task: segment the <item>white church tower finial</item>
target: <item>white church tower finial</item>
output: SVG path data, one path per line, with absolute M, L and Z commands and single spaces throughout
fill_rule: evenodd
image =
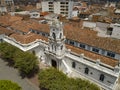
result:
M 56 19 L 57 20 L 54 20 L 50 26 L 50 30 L 49 43 L 49 47 L 48 47 L 50 52 L 59 57 L 63 56 L 65 52 L 65 37 L 63 33 L 63 25 L 61 21 L 60 23 L 60 21 Z

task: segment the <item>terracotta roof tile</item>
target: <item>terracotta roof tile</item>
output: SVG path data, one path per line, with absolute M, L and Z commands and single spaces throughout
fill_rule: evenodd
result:
M 38 39 L 39 39 L 43 40 L 48 41 L 46 37 L 41 36 L 33 33 L 28 33 L 30 34 L 22 35 L 17 33 L 13 33 L 15 34 L 10 35 L 10 37 L 15 39 L 17 41 L 23 44 L 27 44 L 32 42 Z
M 97 32 L 92 30 L 88 30 L 80 29 L 80 28 L 67 24 L 69 25 L 65 25 L 64 28 L 64 30 L 65 36 L 69 39 L 77 41 L 83 43 L 96 47 L 110 51 L 115 52 L 120 54 L 120 40 L 118 39 L 107 38 L 103 37 L 99 37 L 97 36 Z
M 10 35 L 11 34 L 15 32 L 12 32 L 14 31 L 8 30 L 5 28 L 0 26 L 0 34 Z
M 42 31 L 48 33 L 49 33 L 50 30 L 48 29 L 50 29 L 48 24 L 41 24 L 37 22 L 32 22 L 31 28 L 35 30 Z
M 92 30 L 85 30 L 81 29 L 82 25 L 82 23 L 80 22 L 72 22 L 74 23 L 69 23 L 64 25 L 64 33 L 67 39 L 75 40 L 76 41 L 87 44 L 91 46 L 97 47 L 103 49 L 110 51 L 115 52 L 120 54 L 120 40 L 116 39 L 102 37 L 98 37 L 97 34 L 97 32 Z M 0 23 L 3 23 L 7 25 L 9 24 L 10 25 L 11 23 L 11 27 L 15 28 L 16 29 L 20 30 L 24 32 L 29 32 L 30 27 L 31 28 L 36 30 L 41 31 L 48 33 L 49 33 L 50 29 L 48 24 L 39 24 L 38 22 L 28 21 L 21 21 L 22 20 L 18 19 L 19 21 L 16 21 L 17 19 L 11 20 L 9 21 L 10 16 L 6 17 L 4 16 L 0 16 Z M 9 22 L 11 21 L 15 21 L 14 23 Z
M 45 16 L 49 14 L 49 12 L 40 12 L 41 17 L 42 16 Z
M 0 16 L 0 24 L 4 26 L 9 26 L 13 23 L 17 21 L 21 21 L 22 19 L 22 18 L 18 16 L 13 16 L 8 15 L 4 16 Z
M 31 27 L 31 23 L 30 23 L 26 21 L 18 21 L 14 23 L 10 26 L 14 29 L 17 30 L 24 32 L 29 32 L 29 30 Z
M 65 24 L 64 27 L 64 33 L 67 39 L 75 40 L 76 41 L 87 44 L 91 46 L 96 47 L 110 51 L 115 52 L 120 54 L 120 40 L 116 39 L 102 37 L 98 37 L 97 34 L 97 32 L 92 30 L 87 30 L 81 29 L 82 25 L 82 23 L 74 22 L 75 23 Z M 41 24 L 37 23 L 33 22 L 35 23 L 32 23 L 32 28 L 36 30 L 41 31 L 48 33 L 49 33 L 50 30 L 49 25 L 45 24 Z
M 69 49 L 71 49 L 71 51 L 76 52 L 74 53 L 80 54 L 84 53 L 85 56 L 94 60 L 100 59 L 101 62 L 111 66 L 114 67 L 117 65 L 118 65 L 119 61 L 117 60 L 112 59 L 98 54 L 96 54 L 92 52 L 78 48 L 68 45 L 65 46 Z

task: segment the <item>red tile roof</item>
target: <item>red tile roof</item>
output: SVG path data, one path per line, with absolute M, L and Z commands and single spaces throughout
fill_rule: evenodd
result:
M 40 12 L 40 16 L 45 16 L 49 14 L 49 12 Z
M 31 23 L 26 21 L 18 21 L 14 23 L 9 27 L 11 27 L 16 30 L 22 31 L 23 32 L 27 32 L 25 33 L 29 32 L 29 30 L 31 27 Z
M 50 29 L 48 24 L 41 24 L 37 22 L 32 22 L 31 28 L 38 31 L 42 31 L 48 33 L 49 33 Z
M 94 60 L 100 59 L 101 62 L 111 66 L 114 67 L 117 65 L 118 65 L 119 61 L 117 60 L 112 59 L 98 54 L 85 50 L 78 48 L 77 48 L 73 46 L 67 45 L 65 46 L 69 49 L 71 49 L 71 51 L 77 53 L 78 54 L 82 54 L 83 52 L 85 56 Z
M 110 51 L 112 51 L 120 54 L 120 40 L 118 39 L 107 38 L 103 37 L 99 37 L 97 36 L 97 32 L 92 30 L 87 30 L 81 29 L 78 27 L 76 27 L 72 25 L 67 24 L 69 25 L 65 25 L 64 28 L 64 30 L 65 36 L 69 39 L 77 41 L 83 43 L 96 47 Z
M 81 29 L 82 25 L 82 23 L 80 22 L 75 22 L 71 23 L 69 25 L 69 23 L 64 25 L 64 30 L 65 36 L 69 39 L 77 41 L 83 43 L 96 47 L 111 51 L 115 52 L 120 54 L 120 40 L 116 39 L 109 38 L 99 37 L 97 36 L 97 32 L 95 31 L 89 30 L 85 30 Z M 49 33 L 50 30 L 48 29 L 50 29 L 48 24 L 39 24 L 38 22 L 28 21 L 17 21 L 16 20 L 16 19 L 15 20 L 9 20 L 12 21 L 16 21 L 10 26 L 18 30 L 20 30 L 24 32 L 29 32 L 30 27 L 31 28 L 36 30 L 41 31 L 48 33 Z M 8 17 L 6 17 L 2 16 L 2 21 L 7 24 L 11 24 L 12 23 L 8 21 Z M 11 18 L 12 19 L 14 17 Z M 1 19 L 0 21 L 1 23 Z M 15 17 L 16 18 L 18 17 Z
M 13 16 L 8 15 L 4 16 L 0 16 L 0 24 L 4 26 L 9 26 L 13 23 L 17 21 L 21 21 L 22 19 L 22 17 L 17 16 Z
M 89 30 L 81 29 L 82 25 L 82 22 L 71 22 L 64 25 L 64 33 L 67 39 L 75 40 L 76 41 L 83 43 L 99 48 L 115 52 L 120 54 L 120 40 L 116 39 L 100 37 L 97 36 L 97 32 L 92 30 Z M 38 22 L 28 21 L 16 21 L 15 19 L 15 22 L 11 24 L 7 19 L 9 18 L 7 17 L 2 17 L 2 20 L 0 16 L 0 23 L 3 22 L 4 24 L 8 24 L 12 26 L 12 27 L 22 31 L 27 32 L 29 31 L 29 28 L 36 29 L 34 30 L 42 31 L 48 33 L 49 33 L 50 29 L 48 24 L 39 24 Z M 101 62 L 105 63 L 109 65 L 114 66 L 119 62 L 115 60 L 104 56 L 93 53 L 88 51 L 82 50 L 78 48 L 77 49 L 71 46 L 67 46 L 69 49 L 70 47 L 72 51 L 78 53 L 85 53 L 85 57 L 86 56 L 96 60 L 97 59 L 101 59 Z M 11 35 L 9 36 L 16 39 L 14 40 L 16 40 L 24 44 L 25 44 L 35 41 L 37 39 L 41 39 L 47 41 L 47 38 L 42 36 L 31 33 L 30 33 L 26 35 L 15 34 L 17 33 Z
M 14 32 L 5 28 L 1 26 L 0 27 L 0 34 L 10 35 L 10 34 L 14 33 Z
M 22 34 L 13 33 L 15 34 L 10 35 L 10 37 L 15 39 L 17 41 L 23 44 L 27 44 L 32 42 L 38 39 L 39 39 L 43 40 L 48 41 L 47 38 L 39 35 L 33 34 L 35 33 L 31 33 L 24 35 L 20 35 Z

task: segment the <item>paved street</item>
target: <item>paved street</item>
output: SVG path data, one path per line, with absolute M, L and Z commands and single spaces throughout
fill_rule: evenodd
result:
M 10 80 L 19 84 L 22 88 L 22 90 L 39 90 L 39 88 L 29 81 L 27 80 L 29 79 L 22 79 L 19 75 L 18 71 L 15 69 L 11 67 L 7 66 L 7 62 L 4 62 L 4 61 L 0 59 L 0 80 Z

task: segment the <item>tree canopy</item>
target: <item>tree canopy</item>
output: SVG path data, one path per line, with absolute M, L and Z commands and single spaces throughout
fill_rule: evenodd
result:
M 8 80 L 0 80 L 0 90 L 22 90 L 22 89 L 18 84 Z
M 7 43 L 0 43 L 0 51 L 2 58 L 7 59 L 13 59 L 14 54 L 17 50 L 17 48 Z
M 40 88 L 44 88 L 46 90 L 100 90 L 98 86 L 94 84 L 89 82 L 90 81 L 79 79 L 81 78 L 75 78 L 77 79 L 72 78 L 68 78 L 65 74 L 58 70 L 53 68 L 51 68 L 44 70 L 40 71 L 39 76 Z
M 25 75 L 29 75 L 30 73 L 34 73 L 35 70 L 38 70 L 37 59 L 37 57 L 33 54 L 29 52 L 24 52 L 19 49 L 16 47 L 4 42 L 5 43 L 0 43 L 0 51 L 1 57 L 5 60 L 9 62 L 7 63 L 11 63 L 11 60 L 14 65 L 13 66 L 17 67 L 20 72 L 21 73 Z
M 18 53 L 14 59 L 15 59 L 15 65 L 19 70 L 21 72 L 24 74 L 28 75 L 29 74 L 34 70 L 38 68 L 37 65 L 37 57 L 31 53 L 27 52 L 21 53 L 20 51 L 19 55 Z

